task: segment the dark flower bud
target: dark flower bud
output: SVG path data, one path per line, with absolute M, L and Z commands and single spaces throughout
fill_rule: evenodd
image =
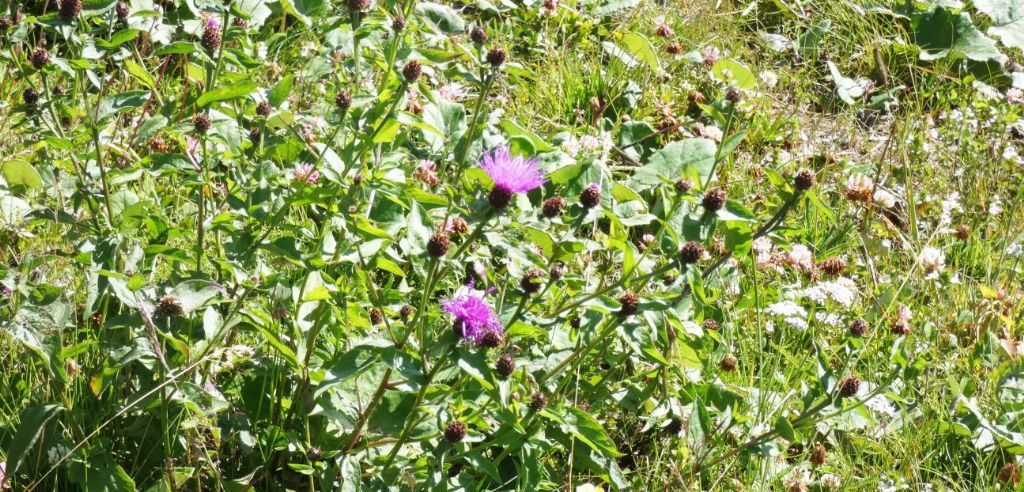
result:
M 505 49 L 499 46 L 493 48 L 487 53 L 486 57 L 486 61 L 492 66 L 496 68 L 504 64 L 506 60 L 506 54 Z
M 391 26 L 393 31 L 400 32 L 404 30 L 406 26 L 406 22 L 404 18 L 400 14 L 393 19 Z
M 272 108 L 268 101 L 262 101 L 257 104 L 256 110 L 256 114 L 262 117 L 266 117 L 270 115 Z
M 258 144 L 261 138 L 261 130 L 259 127 L 255 127 L 250 130 L 249 135 L 250 142 L 254 144 Z
M 727 354 L 721 361 L 719 366 L 722 371 L 727 372 L 735 372 L 738 366 L 738 361 L 736 357 L 731 354 Z
M 348 92 L 342 91 L 337 94 L 335 98 L 335 103 L 337 108 L 344 114 L 351 106 L 352 102 L 352 96 Z
M 172 318 L 182 316 L 184 313 L 184 309 L 179 299 L 174 295 L 170 294 L 162 297 L 155 308 L 153 314 L 154 317 L 163 318 Z
M 704 254 L 705 250 L 701 244 L 695 241 L 690 241 L 685 243 L 681 250 L 680 257 L 682 262 L 687 265 L 697 263 Z
M 194 116 L 193 120 L 194 128 L 197 133 L 204 134 L 210 130 L 211 126 L 211 121 L 208 115 L 201 113 Z
M 66 91 L 65 87 L 62 85 L 58 84 L 52 89 L 53 95 L 57 96 L 61 96 L 65 95 Z
M 542 392 L 537 392 L 532 395 L 531 399 L 530 408 L 535 411 L 541 410 L 547 406 L 549 400 L 547 395 Z
M 819 264 L 819 268 L 825 273 L 830 276 L 837 276 L 842 274 L 845 270 L 846 264 L 840 257 L 832 257 L 823 261 Z
M 322 458 L 322 451 L 317 447 L 313 446 L 308 449 L 306 455 L 308 460 L 312 462 L 319 462 Z
M 80 0 L 61 0 L 59 8 L 59 14 L 62 19 L 69 21 L 77 17 L 81 13 L 82 5 Z
M 13 24 L 12 18 L 6 17 L 0 17 L 0 33 L 5 33 Z
M 706 190 L 702 199 L 702 206 L 707 213 L 713 213 L 718 211 L 724 206 L 726 199 L 726 192 L 720 188 L 717 187 Z
M 737 88 L 729 88 L 725 94 L 726 99 L 730 101 L 731 103 L 736 104 L 743 100 L 743 93 Z
M 348 0 L 347 3 L 348 8 L 352 11 L 359 12 L 365 11 L 369 7 L 373 0 Z
M 897 319 L 891 326 L 890 330 L 894 335 L 901 336 L 909 335 L 912 330 L 911 325 L 906 321 L 901 319 Z
M 555 196 L 543 202 L 542 209 L 543 215 L 548 218 L 553 218 L 562 214 L 566 206 L 566 200 L 560 196 Z
M 504 342 L 504 338 L 501 332 L 492 330 L 485 333 L 480 339 L 479 346 L 485 348 L 495 348 L 499 346 Z
M 854 376 L 848 376 L 839 384 L 839 395 L 845 398 L 849 398 L 856 395 L 860 386 L 860 380 Z
M 869 328 L 869 327 L 866 321 L 862 319 L 855 319 L 850 323 L 849 328 L 849 333 L 856 337 L 860 337 L 866 334 Z
M 372 326 L 373 325 L 378 325 L 384 321 L 384 314 L 380 309 L 376 308 L 372 308 L 369 313 Z
M 470 33 L 470 37 L 473 42 L 478 45 L 484 44 L 487 40 L 488 36 L 485 30 L 481 26 L 477 26 L 472 29 Z
M 550 273 L 550 277 L 553 281 L 557 281 L 561 279 L 564 275 L 565 271 L 565 266 L 562 264 L 557 264 L 552 267 Z
M 523 276 L 520 283 L 521 288 L 528 294 L 536 293 L 543 287 L 543 273 L 541 270 L 534 268 L 530 268 Z
M 626 317 L 636 313 L 639 305 L 639 297 L 633 291 L 626 291 L 617 299 L 621 306 L 619 312 L 620 316 Z
M 207 26 L 204 31 L 201 38 L 201 46 L 208 51 L 215 51 L 221 46 L 221 35 L 219 29 L 213 26 Z
M 705 330 L 713 331 L 717 331 L 720 327 L 718 322 L 714 319 L 708 318 L 703 321 L 702 325 Z
M 672 42 L 666 47 L 666 51 L 670 54 L 675 55 L 681 54 L 683 50 L 680 42 Z
M 404 77 L 407 82 L 411 83 L 416 81 L 420 76 L 422 72 L 422 66 L 420 62 L 416 60 L 411 60 L 404 66 L 402 72 Z
M 502 209 L 508 206 L 512 199 L 513 193 L 503 187 L 495 186 L 490 192 L 488 196 L 488 200 L 491 206 L 496 209 Z
M 50 59 L 50 55 L 48 51 L 44 48 L 41 47 L 34 50 L 31 56 L 30 61 L 33 67 L 37 70 L 39 70 L 49 63 Z
M 574 329 L 579 329 L 581 325 L 581 318 L 577 316 L 575 316 L 570 319 L 570 326 Z
M 958 240 L 963 241 L 968 240 L 971 234 L 971 228 L 966 224 L 959 224 L 955 230 L 955 236 Z
M 243 29 L 248 27 L 248 22 L 247 20 L 240 17 L 234 17 L 232 20 L 232 25 L 243 28 Z
M 813 187 L 815 183 L 815 172 L 809 169 L 803 169 L 795 176 L 794 183 L 797 191 L 800 192 L 806 191 Z
M 515 370 L 515 361 L 511 354 L 507 353 L 503 353 L 498 359 L 495 364 L 495 369 L 501 379 L 507 379 Z
M 27 105 L 35 105 L 39 98 L 39 94 L 35 89 L 30 87 L 25 89 L 22 94 L 24 103 Z
M 129 5 L 123 1 L 118 1 L 115 8 L 116 14 L 119 20 L 124 21 L 127 17 L 130 11 Z
M 459 443 L 465 438 L 467 431 L 465 424 L 456 420 L 449 423 L 444 432 L 446 440 L 453 444 Z
M 429 240 L 427 244 L 427 250 L 430 255 L 435 258 L 444 256 L 448 251 L 450 244 L 449 235 L 445 232 L 441 231 L 434 234 Z
M 579 199 L 579 203 L 585 208 L 590 209 L 599 205 L 601 201 L 601 192 L 599 187 L 596 183 L 592 183 L 585 188 L 580 194 Z
M 684 178 L 685 179 L 680 179 L 676 181 L 674 185 L 677 192 L 683 194 L 689 192 L 692 187 L 692 183 L 688 180 Z
M 399 313 L 402 319 L 406 321 L 410 319 L 415 312 L 415 309 L 410 305 L 406 304 L 401 307 Z

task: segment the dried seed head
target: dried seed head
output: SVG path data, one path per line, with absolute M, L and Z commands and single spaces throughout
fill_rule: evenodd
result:
M 459 216 L 457 216 L 450 219 L 449 228 L 453 233 L 461 235 L 469 232 L 470 230 L 469 226 L 465 219 Z
M 620 316 L 626 317 L 634 314 L 637 312 L 639 304 L 639 298 L 636 293 L 630 291 L 626 291 L 617 299 L 621 306 L 619 312 Z
M 720 188 L 716 187 L 706 190 L 702 199 L 702 206 L 707 213 L 713 213 L 719 211 L 724 206 L 726 199 L 726 192 Z
M 678 193 L 683 194 L 689 192 L 692 187 L 692 183 L 687 179 L 683 178 L 676 181 L 674 186 Z
M 204 134 L 210 130 L 211 126 L 211 121 L 208 115 L 201 113 L 194 116 L 193 120 L 194 128 L 197 133 Z
M 820 444 L 816 444 L 812 451 L 810 460 L 811 464 L 815 467 L 819 467 L 823 465 L 827 460 L 828 453 L 826 447 L 822 444 L 818 443 Z
M 502 187 L 496 186 L 490 190 L 488 197 L 488 201 L 493 208 L 498 209 L 502 209 L 508 206 L 513 196 L 512 192 Z
M 820 270 L 830 276 L 837 276 L 842 274 L 845 270 L 846 264 L 840 257 L 832 257 L 820 262 L 819 266 Z
M 693 91 L 688 94 L 688 101 L 692 107 L 693 106 L 703 104 L 706 102 L 706 98 L 702 92 Z
M 545 393 L 541 392 L 537 392 L 532 395 L 531 399 L 530 408 L 534 410 L 534 411 L 538 411 L 546 407 L 548 403 L 548 397 Z
M 543 279 L 544 273 L 540 270 L 535 268 L 531 268 L 526 271 L 521 280 L 520 287 L 528 294 L 537 293 L 543 286 Z
M 50 55 L 48 51 L 44 48 L 41 47 L 34 50 L 30 58 L 30 61 L 32 65 L 36 70 L 40 70 L 49 63 L 50 59 Z
M 256 110 L 256 114 L 262 117 L 266 117 L 270 115 L 272 109 L 270 103 L 267 101 L 262 101 L 257 104 Z
M 904 336 L 910 334 L 912 328 L 909 322 L 901 319 L 897 319 L 891 324 L 890 331 L 895 335 L 900 336 Z
M 849 326 L 849 332 L 852 336 L 859 337 L 863 336 L 868 332 L 869 327 L 866 321 L 858 318 L 852 321 Z
M 487 53 L 486 57 L 486 61 L 492 66 L 496 68 L 504 64 L 506 60 L 506 53 L 503 47 L 498 46 L 493 48 Z
M 720 369 L 725 372 L 732 372 L 736 371 L 738 365 L 738 361 L 736 357 L 732 354 L 728 354 L 720 361 Z
M 449 249 L 450 243 L 449 235 L 445 232 L 441 231 L 436 233 L 428 240 L 427 247 L 428 254 L 433 257 L 441 257 L 445 255 Z
M 71 20 L 80 15 L 82 8 L 81 0 L 61 0 L 59 10 L 60 17 L 65 20 Z
M 686 265 L 697 263 L 705 253 L 704 247 L 699 243 L 695 241 L 690 241 L 685 243 L 681 250 L 680 257 L 681 261 Z
M 182 316 L 184 313 L 184 309 L 178 297 L 172 294 L 169 294 L 162 297 L 159 301 L 153 313 L 154 317 L 165 318 L 172 318 Z
M 683 52 L 682 47 L 680 43 L 673 41 L 666 47 L 666 51 L 670 54 L 677 55 Z
M 205 28 L 201 38 L 201 44 L 204 49 L 211 52 L 216 51 L 221 46 L 221 34 L 217 27 L 209 26 Z
M 29 87 L 24 90 L 22 95 L 24 103 L 31 106 L 36 104 L 39 98 L 38 92 L 33 88 Z
M 579 203 L 585 208 L 590 209 L 599 205 L 601 201 L 601 192 L 599 186 L 595 183 L 593 183 L 584 188 L 579 197 Z
M 459 443 L 465 438 L 467 431 L 465 424 L 457 420 L 449 423 L 444 432 L 446 440 L 453 444 Z
M 473 42 L 478 45 L 484 44 L 487 40 L 488 36 L 485 30 L 481 26 L 477 26 L 472 29 L 470 33 L 470 37 Z
M 507 379 L 515 370 L 515 361 L 511 354 L 507 353 L 503 353 L 498 359 L 495 364 L 495 369 L 501 379 Z
M 815 183 L 815 172 L 809 169 L 803 169 L 798 173 L 794 179 L 794 183 L 797 191 L 802 192 L 811 189 Z
M 347 112 L 347 110 L 351 107 L 352 101 L 352 95 L 345 91 L 342 91 L 337 94 L 335 98 L 335 103 L 337 108 L 343 113 Z
M 860 380 L 854 376 L 849 376 L 840 383 L 838 390 L 841 397 L 848 398 L 855 396 L 860 388 Z
M 378 325 L 384 321 L 384 314 L 380 309 L 376 308 L 372 308 L 369 313 L 372 326 L 373 325 Z
M 1009 461 L 999 470 L 998 479 L 1002 484 L 1015 487 L 1019 484 L 1020 478 L 1019 465 L 1014 461 Z
M 412 83 L 416 81 L 420 76 L 422 72 L 422 66 L 420 62 L 416 60 L 410 60 L 402 69 L 403 76 L 407 82 Z
M 543 215 L 548 218 L 553 218 L 562 214 L 566 206 L 566 200 L 560 196 L 555 196 L 543 202 L 542 209 Z
M 971 228 L 966 224 L 961 224 L 956 227 L 955 233 L 955 237 L 961 241 L 965 241 L 969 239 L 971 234 Z

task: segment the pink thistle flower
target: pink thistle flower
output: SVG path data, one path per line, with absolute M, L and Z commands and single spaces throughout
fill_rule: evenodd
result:
M 480 163 L 480 167 L 489 175 L 494 182 L 494 186 L 489 195 L 490 204 L 497 209 L 506 207 L 514 194 L 527 192 L 542 186 L 546 181 L 537 161 L 532 159 L 525 159 L 521 156 L 512 156 L 507 146 L 499 146 L 490 153 L 485 155 Z
M 300 163 L 293 172 L 292 177 L 297 181 L 303 181 L 307 184 L 312 185 L 316 183 L 320 176 L 314 165 L 309 163 Z
M 444 311 L 455 318 L 454 323 L 455 332 L 464 340 L 480 347 L 485 335 L 490 333 L 502 335 L 504 331 L 496 314 L 483 298 L 489 293 L 475 290 L 475 282 L 471 281 L 468 285 L 459 289 L 452 298 L 440 302 Z

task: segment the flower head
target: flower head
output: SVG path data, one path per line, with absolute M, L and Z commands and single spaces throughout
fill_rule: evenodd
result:
M 316 170 L 314 165 L 309 163 L 300 163 L 293 171 L 293 178 L 297 181 L 305 181 L 306 183 L 311 185 L 316 183 L 319 178 L 319 172 Z
M 482 343 L 485 335 L 489 333 L 503 334 L 503 329 L 497 316 L 489 305 L 484 300 L 485 292 L 475 290 L 475 282 L 471 281 L 470 284 L 458 290 L 452 298 L 442 301 L 441 306 L 446 312 L 455 318 L 454 329 L 463 339 L 478 346 Z
M 540 187 L 545 183 L 544 174 L 536 160 L 511 155 L 508 147 L 499 146 L 490 153 L 485 155 L 480 163 L 480 167 L 489 175 L 494 182 L 494 186 L 489 197 L 491 204 L 496 208 L 502 208 L 507 206 L 513 194 L 524 193 Z

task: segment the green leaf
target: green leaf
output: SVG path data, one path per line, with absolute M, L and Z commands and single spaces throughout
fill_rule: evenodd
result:
M 48 405 L 34 405 L 23 410 L 20 414 L 20 423 L 16 434 L 5 452 L 6 456 L 6 476 L 13 476 L 17 471 L 21 462 L 46 428 L 46 424 L 65 408 L 55 404 Z
M 294 75 L 288 74 L 278 82 L 268 94 L 267 99 L 271 106 L 277 108 L 287 99 L 290 94 L 294 79 Z
M 194 279 L 185 281 L 180 283 L 173 289 L 172 294 L 177 297 L 185 313 L 190 313 L 203 306 L 210 300 L 219 295 L 224 291 L 223 287 L 211 281 Z
M 647 165 L 637 169 L 631 178 L 633 182 L 643 185 L 655 185 L 660 184 L 665 180 L 673 182 L 681 178 L 687 178 L 696 183 L 702 183 L 707 182 L 714 166 L 716 147 L 714 143 L 710 140 L 699 138 L 694 138 L 670 143 L 655 153 L 649 160 Z
M 114 34 L 109 41 L 101 39 L 95 39 L 96 45 L 104 49 L 112 49 L 136 38 L 140 31 L 137 29 L 125 29 Z
M 155 88 L 156 82 L 152 75 L 143 67 L 130 60 L 125 60 L 124 63 L 129 73 L 137 80 L 145 86 L 151 89 Z
M 182 41 L 178 41 L 163 47 L 155 51 L 154 55 L 162 56 L 172 54 L 189 54 L 196 51 L 196 47 L 195 43 Z
M 212 103 L 244 97 L 255 91 L 257 87 L 255 83 L 250 80 L 244 80 L 232 84 L 228 86 L 204 93 L 195 103 L 201 107 L 205 107 Z
M 500 124 L 501 129 L 507 133 L 511 137 L 521 136 L 529 140 L 537 152 L 551 152 L 556 149 L 532 132 L 523 128 L 516 122 L 508 119 L 503 119 Z
M 1020 0 L 974 0 L 975 9 L 989 16 L 995 25 L 987 30 L 989 34 L 998 37 L 1005 46 L 1024 50 L 1024 3 Z
M 620 40 L 620 46 L 639 60 L 645 63 L 653 70 L 660 70 L 660 62 L 656 51 L 649 40 L 643 35 L 633 32 L 628 32 L 623 34 Z
M 465 22 L 454 9 L 445 5 L 429 2 L 420 2 L 416 4 L 415 10 L 429 25 L 446 34 L 455 34 L 465 31 Z
M 914 40 L 922 49 L 919 57 L 923 60 L 933 60 L 947 57 L 966 58 L 977 61 L 983 61 L 998 58 L 1001 54 L 995 45 L 995 41 L 985 35 L 973 25 L 970 15 L 964 11 L 956 15 L 944 8 L 937 8 L 923 15 L 915 23 L 913 32 Z
M 95 16 L 103 13 L 114 7 L 118 0 L 84 0 L 81 2 L 82 6 L 82 10 L 81 14 L 85 17 Z
M 712 72 L 718 79 L 745 90 L 754 90 L 757 84 L 757 80 L 753 73 L 744 65 L 736 61 L 728 59 L 720 59 L 712 68 Z
M 591 415 L 575 407 L 564 407 L 565 413 L 559 416 L 546 412 L 548 416 L 555 416 L 557 420 L 562 422 L 564 430 L 570 433 L 589 447 L 607 457 L 616 457 L 620 455 L 614 443 L 599 422 Z
M 22 160 L 16 159 L 4 163 L 0 168 L 0 172 L 7 183 L 12 186 L 22 186 L 32 189 L 38 189 L 42 187 L 42 181 L 38 172 L 27 162 Z
M 796 440 L 795 430 L 789 420 L 783 416 L 779 416 L 776 420 L 773 427 L 776 432 L 785 439 L 792 442 Z
M 99 120 L 103 121 L 117 113 L 141 107 L 150 97 L 150 91 L 144 90 L 124 92 L 105 98 L 100 102 L 99 113 Z
M 825 36 L 831 30 L 831 21 L 826 19 L 808 29 L 804 34 L 799 37 L 798 42 L 799 51 L 805 58 L 814 58 Z
M 596 17 L 602 17 L 614 14 L 622 10 L 634 7 L 640 3 L 639 0 L 607 0 L 593 10 L 593 15 Z

